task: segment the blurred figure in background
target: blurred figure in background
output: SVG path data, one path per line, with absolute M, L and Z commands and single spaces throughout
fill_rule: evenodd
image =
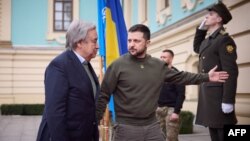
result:
M 185 85 L 178 85 L 174 84 L 164 83 L 162 88 L 158 102 L 158 107 L 156 111 L 156 115 L 158 120 L 160 121 L 160 125 L 163 132 L 166 137 L 166 141 L 178 141 L 178 137 L 180 128 L 181 120 L 179 116 L 183 103 L 185 99 Z M 172 50 L 166 49 L 164 50 L 163 50 L 160 57 L 162 61 L 166 62 L 168 66 L 168 68 L 173 70 L 179 72 L 178 69 L 171 65 L 174 57 L 174 54 Z

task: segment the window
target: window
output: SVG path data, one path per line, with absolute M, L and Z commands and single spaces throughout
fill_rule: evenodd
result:
M 47 35 L 46 39 L 49 41 L 55 41 L 60 44 L 65 44 L 65 33 L 69 25 L 69 24 L 72 20 L 77 19 L 79 19 L 79 1 L 81 0 L 48 0 L 48 24 Z M 71 20 L 68 20 L 69 19 L 69 15 L 65 15 L 68 16 L 65 20 L 65 17 L 63 13 L 69 13 L 70 10 L 71 12 Z M 59 15 L 61 15 L 61 20 L 59 20 L 59 18 L 60 16 L 56 18 L 55 17 L 56 12 L 58 12 Z M 55 30 L 57 20 L 58 28 L 56 28 L 61 30 Z M 59 6 L 56 9 L 56 4 L 57 2 Z M 71 6 L 69 8 L 65 8 L 69 6 L 68 2 Z M 62 8 L 65 7 L 64 9 Z M 60 9 L 62 10 L 59 10 Z M 64 10 L 65 9 L 67 10 Z M 59 14 L 60 13 L 62 14 Z
M 73 18 L 73 1 L 71 0 L 54 0 L 54 10 L 53 15 L 54 13 L 53 27 L 54 31 L 66 31 L 70 24 Z

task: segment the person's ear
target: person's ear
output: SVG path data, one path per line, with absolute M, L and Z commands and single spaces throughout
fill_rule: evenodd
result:
M 81 40 L 76 43 L 77 47 L 81 47 L 80 48 L 85 46 L 84 42 L 85 41 Z
M 151 41 L 149 39 L 148 41 L 147 39 L 146 44 L 149 45 Z
M 217 18 L 217 22 L 218 22 L 222 23 L 222 19 L 219 15 Z
M 80 48 L 81 46 L 81 42 L 77 42 L 76 44 L 77 45 L 75 46 Z

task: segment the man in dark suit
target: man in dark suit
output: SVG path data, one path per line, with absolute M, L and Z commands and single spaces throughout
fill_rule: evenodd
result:
M 96 26 L 91 23 L 75 20 L 70 25 L 66 34 L 66 46 L 67 50 L 62 53 L 52 60 L 46 69 L 45 76 L 45 107 L 40 127 L 38 132 L 37 141 L 99 141 L 98 129 L 98 125 L 96 121 L 95 108 L 95 102 L 99 89 L 99 85 L 97 77 L 89 61 L 96 56 L 98 48 Z
M 223 24 L 227 24 L 232 18 L 231 14 L 227 8 L 223 3 L 219 2 L 219 3 L 215 5 L 208 9 L 209 11 L 199 28 L 197 28 L 194 40 L 194 51 L 199 54 L 199 72 L 207 73 L 214 65 L 218 65 L 217 71 L 225 71 L 229 73 L 229 79 L 225 83 L 205 82 L 200 85 L 200 91 L 198 103 L 197 112 L 196 123 L 202 125 L 209 127 L 209 130 L 212 141 L 223 141 L 223 129 L 224 125 L 229 124 L 236 124 L 237 122 L 234 105 L 235 105 L 235 99 L 237 86 L 238 68 L 236 61 L 237 57 L 236 49 L 236 45 L 234 41 L 225 31 Z M 208 31 L 209 35 L 206 39 L 205 37 Z

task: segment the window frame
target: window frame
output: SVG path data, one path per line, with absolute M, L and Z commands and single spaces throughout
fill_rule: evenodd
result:
M 65 26 L 65 22 L 67 22 L 71 23 L 73 19 L 73 4 L 74 4 L 73 0 L 67 0 L 69 1 L 61 0 L 53 0 L 53 31 L 56 32 L 63 32 L 67 31 L 67 28 Z M 63 11 L 56 11 L 56 5 L 57 1 L 58 3 L 62 3 L 62 8 L 61 10 Z M 68 3 L 72 4 L 70 5 L 71 7 L 71 11 L 65 11 L 64 6 Z M 57 20 L 56 17 L 56 13 L 60 13 L 58 12 L 62 13 L 62 18 L 61 20 Z M 71 19 L 66 21 L 65 19 L 65 15 L 66 13 L 70 13 L 70 17 Z M 56 24 L 57 22 L 61 22 L 61 24 L 62 28 L 60 29 L 56 29 Z
M 53 25 L 54 23 L 53 24 L 54 14 L 53 15 L 54 7 L 54 0 L 48 0 L 48 22 L 47 24 L 48 26 L 46 39 L 48 40 L 46 41 L 55 41 L 60 44 L 64 45 L 66 41 L 65 39 L 65 35 L 66 31 L 54 31 Z M 73 5 L 72 12 L 72 20 L 77 19 L 79 19 L 79 6 L 80 0 L 73 0 L 73 2 L 72 7 Z

